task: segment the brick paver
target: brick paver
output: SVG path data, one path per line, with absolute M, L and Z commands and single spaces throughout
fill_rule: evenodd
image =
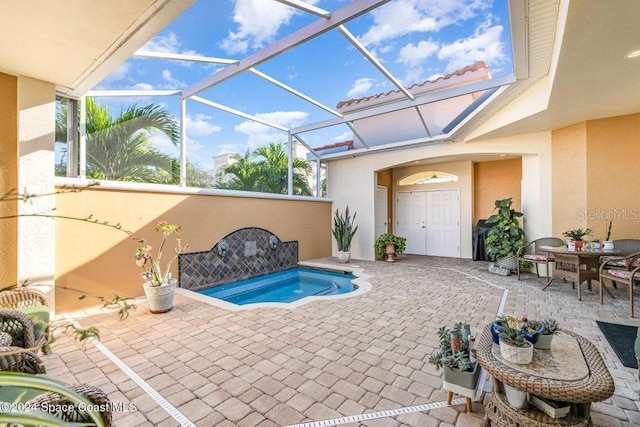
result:
M 438 345 L 437 328 L 465 320 L 475 333 L 494 318 L 505 289 L 509 292 L 504 312 L 536 318 L 555 317 L 562 327 L 585 336 L 597 346 L 617 385 L 614 398 L 592 405 L 594 426 L 635 425 L 640 421 L 640 384 L 634 370 L 622 366 L 595 324 L 596 320 L 640 326 L 640 320 L 627 318 L 626 289 L 612 289 L 617 299 L 608 298 L 604 306 L 600 305 L 597 289 L 584 292 L 581 302 L 570 285 L 555 283 L 543 292 L 543 281 L 527 274 L 523 280 L 489 274 L 485 262 L 404 255 L 396 264 L 351 261 L 371 275 L 372 290 L 359 297 L 309 303 L 293 310 L 268 308 L 232 312 L 177 294 L 174 308 L 170 313 L 151 315 L 143 299 L 128 319 L 120 321 L 115 313 L 93 310 L 90 318 L 81 313 L 73 314 L 82 325 L 99 327 L 104 345 L 196 425 L 243 426 L 277 426 L 359 414 L 445 400 L 446 394 L 441 389 L 441 372 L 426 362 Z M 114 402 L 134 403 L 138 411 L 113 413 L 116 425 L 178 425 L 176 421 L 91 343 L 81 349 L 64 333 L 53 345 L 53 353 L 44 357 L 48 372 L 69 382 L 83 381 L 101 386 Z M 477 403 L 472 414 L 465 414 L 462 405 L 362 422 L 366 426 L 479 426 L 484 407 Z M 319 260 L 334 263 L 334 259 Z

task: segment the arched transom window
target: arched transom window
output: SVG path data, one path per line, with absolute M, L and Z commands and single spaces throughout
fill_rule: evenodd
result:
M 402 186 L 411 185 L 421 185 L 454 182 L 458 181 L 458 176 L 456 175 L 441 171 L 431 170 L 433 171 L 428 171 L 420 172 L 413 174 L 403 178 L 398 181 L 398 185 Z

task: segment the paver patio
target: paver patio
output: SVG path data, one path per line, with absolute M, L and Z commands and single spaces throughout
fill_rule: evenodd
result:
M 437 328 L 460 321 L 469 322 L 474 333 L 493 320 L 503 301 L 504 312 L 536 318 L 555 317 L 563 327 L 590 339 L 600 351 L 617 385 L 613 398 L 592 405 L 592 418 L 595 426 L 628 426 L 640 424 L 640 385 L 635 370 L 623 367 L 596 325 L 595 320 L 640 326 L 640 320 L 628 318 L 625 289 L 613 290 L 617 298 L 599 305 L 598 288 L 584 292 L 580 302 L 570 284 L 556 282 L 542 292 L 543 280 L 529 274 L 520 283 L 515 276 L 503 277 L 486 272 L 486 262 L 404 255 L 397 263 L 351 261 L 371 275 L 372 290 L 363 295 L 351 298 L 313 302 L 291 310 L 268 308 L 231 312 L 178 294 L 172 312 L 152 315 L 143 300 L 126 320 L 120 321 L 116 313 L 97 309 L 69 315 L 82 325 L 100 328 L 101 344 L 88 343 L 81 350 L 66 333 L 53 344 L 53 353 L 44 357 L 48 372 L 69 382 L 86 382 L 103 388 L 113 402 L 124 404 L 113 415 L 117 426 L 171 426 L 184 425 L 211 426 L 282 426 L 358 415 L 445 401 L 446 393 L 441 390 L 441 374 L 427 360 L 438 344 Z M 343 424 L 347 426 L 478 426 L 483 415 L 482 403 L 473 403 L 474 412 L 466 415 L 463 404 Z M 335 257 L 318 261 L 335 264 Z M 59 321 L 63 326 L 68 320 L 62 315 Z

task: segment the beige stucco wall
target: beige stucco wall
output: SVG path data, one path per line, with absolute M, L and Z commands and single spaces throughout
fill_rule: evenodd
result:
M 2 243 L 0 251 L 0 284 L 2 288 L 23 284 L 35 285 L 49 295 L 51 307 L 55 307 L 53 291 L 55 255 L 54 247 L 55 237 L 52 219 L 40 215 L 54 215 L 53 179 L 55 115 L 55 92 L 52 84 L 25 77 L 0 74 L 0 162 L 0 193 L 4 195 L 11 192 L 10 200 L 0 201 L 0 235 Z M 18 197 L 33 196 L 26 200 L 16 200 L 17 192 L 21 193 Z
M 640 176 L 637 172 L 636 160 L 640 155 L 640 114 L 629 115 L 590 121 L 553 131 L 553 227 L 554 235 L 561 236 L 565 230 L 588 227 L 593 230 L 592 238 L 604 239 L 608 220 L 613 220 L 612 239 L 631 238 L 640 238 Z
M 30 198 L 28 202 L 18 204 L 19 217 L 18 222 L 18 281 L 36 286 L 47 294 L 51 306 L 55 308 L 55 301 L 53 289 L 55 266 L 55 230 L 52 218 L 40 215 L 55 215 L 54 153 L 55 131 L 55 88 L 53 84 L 21 76 L 18 79 L 18 133 L 19 149 L 18 188 L 22 193 L 38 196 Z
M 95 296 L 110 298 L 115 294 L 122 296 L 138 296 L 142 294 L 141 269 L 135 265 L 133 256 L 139 244 L 134 238 L 143 237 L 152 246 L 160 244 L 159 235 L 152 230 L 157 219 L 180 224 L 183 242 L 190 244 L 190 251 L 208 251 L 220 238 L 242 227 L 259 227 L 271 231 L 283 241 L 298 240 L 300 260 L 331 256 L 331 217 L 332 203 L 328 201 L 230 197 L 208 194 L 165 193 L 98 188 L 86 188 L 79 192 L 62 192 L 56 196 L 58 218 L 56 222 L 56 289 L 59 312 L 94 305 L 100 301 L 93 298 L 78 302 L 79 293 L 62 288 L 74 288 Z M 123 230 L 93 223 L 64 218 L 88 218 L 100 222 L 106 221 L 113 225 L 120 224 Z M 173 265 L 173 274 L 177 277 L 177 264 Z M 122 230 L 133 232 L 133 239 Z
M 329 171 L 328 194 L 334 201 L 334 205 L 343 209 L 347 204 L 353 210 L 358 212 L 358 222 L 359 228 L 352 246 L 352 257 L 370 260 L 374 259 L 373 244 L 375 240 L 374 215 L 376 172 L 420 160 L 428 160 L 429 168 L 445 170 L 442 164 L 458 163 L 453 159 L 460 156 L 461 162 L 471 162 L 474 156 L 481 158 L 487 155 L 498 155 L 517 156 L 521 157 L 523 174 L 521 184 L 522 209 L 527 211 L 527 220 L 524 227 L 528 235 L 541 236 L 551 234 L 551 132 L 541 132 L 505 138 L 499 138 L 478 142 L 461 142 L 446 144 L 427 145 L 388 152 L 380 152 L 368 155 L 329 162 Z M 473 200 L 473 187 L 469 181 L 467 197 L 461 200 L 461 258 L 472 258 Z M 471 166 L 469 171 L 470 181 L 473 174 Z
M 495 206 L 495 201 L 508 198 L 512 198 L 513 203 L 512 207 L 520 212 L 521 208 L 521 191 L 522 169 L 522 159 L 513 159 L 474 163 L 473 193 L 474 197 L 473 210 L 473 224 L 476 224 L 479 219 L 486 219 L 492 214 Z
M 17 125 L 18 121 L 17 111 L 18 95 L 18 78 L 0 72 L 0 194 L 4 195 L 17 187 L 18 151 Z M 18 262 L 17 257 L 18 222 L 16 217 L 17 211 L 17 200 L 2 200 L 0 204 L 0 255 L 0 289 L 13 285 L 17 283 Z

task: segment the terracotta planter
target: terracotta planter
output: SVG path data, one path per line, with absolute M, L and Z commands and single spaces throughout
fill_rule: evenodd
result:
M 392 242 L 388 242 L 390 243 L 387 243 L 385 248 L 385 252 L 387 256 L 386 261 L 389 262 L 394 262 L 395 260 L 395 244 Z
M 341 263 L 348 263 L 350 260 L 350 251 L 338 251 L 338 262 Z
M 177 279 L 172 279 L 170 283 L 159 286 L 149 286 L 146 282 L 143 286 L 149 304 L 149 308 L 152 313 L 162 313 L 170 311 L 173 307 L 173 303 Z
M 534 349 L 533 344 L 525 340 L 525 347 L 517 347 L 506 343 L 500 338 L 500 351 L 503 358 L 508 361 L 515 364 L 528 364 L 532 362 L 533 358 L 533 353 Z
M 573 242 L 575 246 L 575 250 L 582 250 L 583 246 L 583 241 L 581 240 L 575 240 Z

